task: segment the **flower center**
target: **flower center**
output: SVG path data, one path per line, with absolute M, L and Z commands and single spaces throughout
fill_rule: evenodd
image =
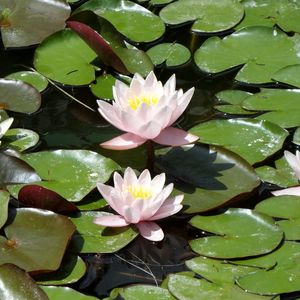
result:
M 136 96 L 135 96 L 129 99 L 128 102 L 129 106 L 134 110 L 135 110 L 143 103 L 147 104 L 148 106 L 155 105 L 157 104 L 159 100 L 157 97 L 149 95 L 142 95 L 138 97 Z
M 147 187 L 139 185 L 130 185 L 132 186 L 128 186 L 127 189 L 132 196 L 136 199 L 141 199 L 145 200 L 149 198 L 152 194 L 151 190 Z

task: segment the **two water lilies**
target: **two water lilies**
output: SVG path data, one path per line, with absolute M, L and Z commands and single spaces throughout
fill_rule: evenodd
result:
M 116 171 L 114 174 L 114 187 L 109 186 L 101 183 L 97 185 L 98 189 L 104 198 L 108 203 L 119 215 L 114 215 L 102 216 L 95 218 L 94 223 L 102 226 L 117 227 L 126 226 L 130 224 L 135 224 L 142 236 L 147 239 L 153 241 L 159 241 L 163 239 L 164 234 L 161 228 L 153 221 L 167 217 L 176 213 L 181 210 L 182 206 L 183 195 L 178 195 L 174 197 L 169 197 L 173 189 L 172 183 L 164 187 L 165 179 L 165 173 L 155 176 L 152 180 L 149 170 L 144 170 L 137 179 L 137 177 L 131 168 L 126 168 L 123 179 Z
M 284 154 L 285 158 L 293 170 L 299 181 L 300 181 L 300 152 L 298 151 L 296 151 L 296 155 L 295 155 L 288 151 L 284 151 Z M 273 191 L 272 194 L 276 196 L 285 195 L 291 195 L 300 196 L 300 186 L 295 186 L 297 187 L 293 187 L 276 191 Z
M 98 100 L 99 110 L 100 114 L 109 122 L 119 129 L 126 132 L 128 132 L 101 144 L 102 147 L 117 150 L 131 149 L 140 146 L 148 140 L 152 140 L 159 144 L 171 146 L 179 146 L 195 142 L 198 137 L 180 129 L 171 126 L 182 114 L 189 104 L 194 92 L 194 88 L 189 89 L 185 94 L 181 89 L 176 91 L 176 80 L 174 75 L 168 80 L 164 86 L 159 82 L 152 71 L 144 80 L 139 74 L 135 74 L 129 86 L 118 80 L 113 88 L 113 92 L 114 100 L 112 105 L 102 100 Z

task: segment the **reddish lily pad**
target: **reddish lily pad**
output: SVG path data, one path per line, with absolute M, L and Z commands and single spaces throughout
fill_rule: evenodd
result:
M 19 190 L 18 199 L 24 206 L 38 208 L 52 211 L 58 213 L 62 214 L 67 213 L 78 211 L 77 206 L 63 198 L 63 197 L 53 191 L 50 190 L 38 185 L 26 185 Z
M 16 300 L 20 299 L 25 300 L 48 300 L 46 293 L 40 288 L 28 274 L 16 266 L 12 264 L 4 264 L 0 266 L 0 291 L 1 299 L 6 300 Z
M 11 223 L 4 229 L 7 238 L 0 236 L 0 264 L 7 263 L 12 263 L 29 272 L 34 271 L 54 270 L 58 269 L 62 260 L 65 250 L 72 235 L 75 230 L 75 226 L 67 217 L 44 210 L 28 208 L 21 208 L 15 210 L 15 216 Z
M 20 80 L 0 79 L 0 106 L 6 110 L 30 114 L 37 111 L 41 104 L 41 98 L 40 94 L 37 89 L 30 85 Z
M 40 43 L 44 39 L 51 34 L 65 27 L 65 20 L 70 16 L 70 6 L 63 0 L 48 1 L 30 0 L 24 0 L 20 1 L 16 0 L 6 0 L 0 2 L 0 9 L 1 31 L 3 43 L 5 47 L 22 47 Z

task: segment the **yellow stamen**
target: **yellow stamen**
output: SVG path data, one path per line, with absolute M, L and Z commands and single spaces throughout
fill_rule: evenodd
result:
M 135 110 L 143 103 L 147 104 L 148 106 L 155 105 L 157 104 L 159 100 L 157 97 L 149 95 L 143 95 L 138 97 L 136 96 L 135 96 L 129 99 L 128 102 L 129 106 L 134 110 Z
M 149 198 L 152 194 L 151 190 L 147 187 L 138 185 L 132 185 L 127 187 L 128 192 L 136 199 L 141 199 L 145 200 Z

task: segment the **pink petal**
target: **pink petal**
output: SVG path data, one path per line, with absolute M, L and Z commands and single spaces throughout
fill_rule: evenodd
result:
M 157 121 L 152 120 L 145 124 L 140 127 L 136 133 L 138 135 L 146 139 L 153 139 L 160 135 L 161 130 L 162 128 L 159 123 L 155 122 Z
M 170 119 L 168 126 L 172 125 L 182 114 L 185 110 L 190 102 L 194 93 L 194 88 L 191 88 L 181 96 L 180 95 L 180 91 L 178 91 L 178 97 L 180 97 L 181 98 L 177 100 L 178 105 L 174 111 L 171 118 Z
M 153 188 L 155 194 L 157 194 L 161 192 L 163 188 L 166 178 L 166 177 L 165 173 L 161 173 L 161 174 L 155 176 L 152 181 L 151 183 L 151 187 Z
M 115 189 L 112 187 L 98 182 L 97 187 L 99 191 L 103 197 L 107 202 L 117 213 L 122 214 L 123 210 L 119 207 L 121 202 L 123 202 L 122 199 L 121 199 L 114 197 L 115 195 Z
M 160 241 L 164 238 L 164 234 L 162 230 L 156 223 L 152 222 L 141 222 L 137 224 L 136 225 L 141 235 L 145 238 L 152 241 Z
M 164 145 L 173 146 L 179 146 L 196 142 L 196 141 L 200 138 L 187 132 L 181 129 L 179 129 L 172 127 L 168 127 L 161 131 L 161 133 L 157 137 L 152 140 L 156 142 L 156 143 Z
M 137 180 L 138 180 L 136 175 L 132 168 L 128 167 L 125 169 L 124 176 L 124 184 L 126 187 L 131 185 L 135 185 L 137 184 Z
M 159 209 L 149 220 L 156 220 L 160 219 L 165 218 L 174 214 L 175 214 L 181 210 L 183 206 L 180 204 L 182 201 L 184 196 L 183 195 L 179 195 L 168 199 L 164 203 Z
M 298 187 L 293 187 L 289 188 L 276 191 L 272 191 L 271 193 L 275 196 L 287 195 L 291 195 L 300 196 L 300 186 L 296 186 Z
M 174 73 L 168 80 L 165 84 L 164 87 L 164 94 L 168 97 L 169 97 L 175 92 L 176 84 L 176 78 Z
M 143 209 L 144 203 L 146 201 L 144 201 L 140 199 L 134 199 L 130 206 L 126 206 L 124 209 L 124 213 L 123 215 L 127 222 L 135 224 L 139 222 L 141 219 L 141 213 Z
M 146 139 L 132 133 L 126 133 L 119 136 L 101 144 L 99 145 L 102 147 L 108 149 L 117 150 L 121 150 L 132 149 L 137 147 L 145 143 Z
M 295 155 L 288 151 L 284 151 L 284 156 L 288 163 L 295 173 L 298 179 L 300 179 L 300 166 L 299 153 L 297 150 L 296 155 Z
M 98 110 L 99 112 L 102 116 L 105 119 L 110 123 L 116 127 L 121 130 L 124 130 L 124 126 L 122 125 L 120 120 L 115 110 L 116 108 L 114 107 L 110 104 L 104 101 L 100 100 L 97 101 L 99 107 Z
M 150 186 L 151 184 L 151 177 L 150 173 L 148 169 L 145 169 L 140 175 L 138 179 L 138 184 L 141 185 Z
M 123 185 L 124 182 L 122 177 L 119 173 L 115 172 L 114 173 L 113 177 L 114 181 L 114 187 L 120 191 L 121 193 Z
M 95 224 L 108 227 L 121 227 L 129 225 L 129 224 L 122 216 L 118 215 L 108 215 L 106 216 L 102 216 L 96 217 L 93 221 Z

